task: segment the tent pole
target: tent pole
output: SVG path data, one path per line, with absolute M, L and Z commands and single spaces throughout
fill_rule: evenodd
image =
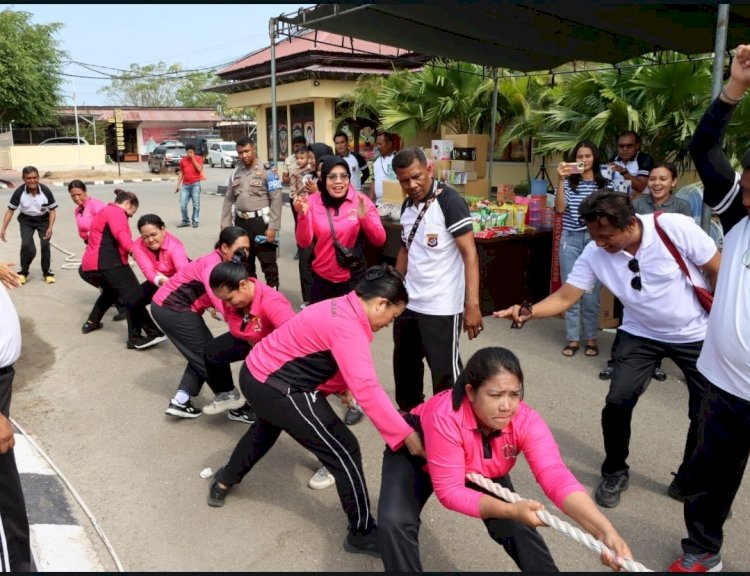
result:
M 493 163 L 495 147 L 496 122 L 497 108 L 498 80 L 497 69 L 493 67 L 494 88 L 493 92 L 491 116 L 491 122 L 490 145 L 488 171 L 489 177 L 490 196 L 492 192 L 493 174 Z
M 276 26 L 277 22 L 276 18 L 270 18 L 269 28 L 271 55 L 271 95 L 272 117 L 272 146 L 271 155 L 273 162 L 272 166 L 277 169 L 278 159 L 278 146 L 276 93 L 276 69 L 275 54 L 276 32 Z
M 715 40 L 713 69 L 712 70 L 712 100 L 718 97 L 723 85 L 723 77 L 724 57 L 726 50 L 727 34 L 729 19 L 729 4 L 723 3 L 718 4 Z M 701 223 L 701 227 L 707 232 L 709 231 L 712 211 L 706 204 L 703 204 Z

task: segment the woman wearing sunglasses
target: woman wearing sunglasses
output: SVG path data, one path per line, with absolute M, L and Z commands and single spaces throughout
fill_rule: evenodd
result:
M 623 321 L 617 332 L 618 343 L 613 351 L 614 371 L 602 416 L 602 429 L 606 456 L 601 468 L 602 478 L 595 495 L 598 505 L 611 508 L 619 504 L 621 492 L 627 488 L 629 480 L 628 456 L 632 414 L 639 397 L 649 385 L 654 368 L 664 357 L 671 358 L 683 372 L 689 393 L 688 413 L 690 421 L 683 460 L 667 492 L 675 498 L 688 492 L 687 463 L 696 444 L 698 411 L 707 380 L 695 368 L 706 331 L 708 314 L 699 301 L 694 286 L 709 289 L 700 271 L 707 273 L 712 288 L 716 283 L 721 257 L 714 242 L 692 219 L 680 214 L 660 214 L 657 224 L 682 256 L 690 274 L 689 280 L 658 233 L 655 215 L 635 214 L 629 195 L 601 190 L 584 200 L 580 207 L 580 213 L 594 242 L 589 243 L 577 261 L 563 286 L 545 299 L 524 309 L 517 305 L 492 314 L 496 317 L 509 318 L 522 323 L 530 319 L 554 316 L 568 309 L 599 281 L 608 288 L 624 304 Z

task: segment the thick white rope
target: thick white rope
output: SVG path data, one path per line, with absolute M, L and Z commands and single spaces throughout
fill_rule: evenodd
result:
M 73 270 L 77 270 L 82 262 L 74 253 L 62 248 L 53 242 L 50 242 L 50 246 L 56 249 L 66 255 L 65 263 L 60 266 L 61 269 Z
M 589 534 L 565 521 L 559 519 L 545 510 L 540 510 L 535 512 L 539 519 L 548 526 L 555 529 L 599 554 L 604 550 L 608 551 L 614 559 L 618 556 L 609 548 L 601 541 L 594 538 Z M 513 503 L 523 500 L 521 496 L 477 473 L 470 473 L 466 475 L 468 480 L 507 502 Z M 630 559 L 623 559 L 620 563 L 621 567 L 630 572 L 653 572 L 642 564 Z

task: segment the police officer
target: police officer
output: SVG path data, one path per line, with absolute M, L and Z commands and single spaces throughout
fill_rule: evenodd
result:
M 230 177 L 222 211 L 221 229 L 234 224 L 246 230 L 251 238 L 250 258 L 248 264 L 249 276 L 257 277 L 255 269 L 255 257 L 259 259 L 267 286 L 279 289 L 279 275 L 276 260 L 277 235 L 280 228 L 282 204 L 282 185 L 275 171 L 269 164 L 261 163 L 256 156 L 256 145 L 248 137 L 242 137 L 237 141 L 236 146 L 240 163 Z M 232 207 L 233 203 L 235 208 L 234 222 L 232 222 Z

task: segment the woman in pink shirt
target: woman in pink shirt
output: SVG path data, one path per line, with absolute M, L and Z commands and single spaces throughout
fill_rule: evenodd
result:
M 233 257 L 231 262 L 223 262 L 215 266 L 209 277 L 209 283 L 214 295 L 222 301 L 222 314 L 228 325 L 229 331 L 212 339 L 205 345 L 205 357 L 208 385 L 215 394 L 214 400 L 203 407 L 204 414 L 219 414 L 229 410 L 228 419 L 252 424 L 256 419 L 253 410 L 234 386 L 230 365 L 235 361 L 245 360 L 253 345 L 295 315 L 291 305 L 284 295 L 249 275 L 239 258 Z
M 492 539 L 501 544 L 522 571 L 558 571 L 547 547 L 535 528 L 544 525 L 535 514 L 544 505 L 531 499 L 510 504 L 467 484 L 466 473 L 477 472 L 513 491 L 509 473 L 522 452 L 534 476 L 549 499 L 594 537 L 601 540 L 619 556 L 633 558 L 628 546 L 565 465 L 550 430 L 539 414 L 523 402 L 523 374 L 517 357 L 507 349 L 494 347 L 479 350 L 470 359 L 451 390 L 443 391 L 412 410 L 405 418 L 414 428 L 422 430 L 427 460 L 386 446 L 382 470 L 382 481 L 378 513 L 382 555 L 385 571 L 422 571 L 418 540 L 421 511 L 433 489 L 443 507 L 483 520 Z M 603 553 L 600 560 L 617 571 L 615 560 Z
M 135 241 L 133 247 L 133 255 L 146 280 L 142 285 L 144 293 L 144 304 L 150 303 L 158 288 L 162 285 L 179 270 L 188 264 L 189 260 L 184 246 L 180 239 L 168 232 L 163 221 L 157 214 L 146 214 L 139 218 L 137 226 L 141 235 Z
M 206 344 L 213 339 L 213 335 L 203 319 L 205 309 L 211 309 L 212 316 L 222 309 L 222 301 L 215 296 L 210 287 L 209 278 L 212 270 L 218 263 L 231 261 L 234 255 L 244 262 L 249 256 L 250 240 L 246 231 L 239 227 L 231 226 L 222 230 L 213 251 L 188 263 L 162 284 L 153 297 L 151 308 L 153 316 L 167 336 L 188 362 L 175 394 L 164 413 L 179 418 L 198 418 L 202 412 L 193 405 L 191 398 L 198 395 L 207 377 L 204 352 Z
M 79 235 L 85 243 L 87 243 L 92 220 L 97 213 L 104 209 L 105 205 L 102 201 L 88 196 L 86 186 L 84 182 L 80 180 L 73 180 L 68 185 L 68 189 L 71 199 L 77 207 L 73 210 Z
M 312 267 L 313 279 L 310 294 L 311 303 L 346 294 L 350 291 L 366 268 L 362 234 L 374 247 L 380 247 L 385 243 L 386 234 L 376 207 L 366 195 L 356 191 L 350 183 L 350 166 L 341 157 L 324 157 L 318 184 L 319 194 L 300 194 L 293 204 L 298 214 L 297 228 L 295 232 L 297 243 L 304 250 L 315 240 Z M 362 413 L 356 404 L 347 410 L 345 422 L 350 425 L 361 421 Z M 325 471 L 321 469 L 315 475 L 326 479 Z
M 94 305 L 88 319 L 81 329 L 84 334 L 102 328 L 101 319 L 108 308 L 118 301 L 125 305 L 127 312 L 128 335 L 127 348 L 139 350 L 149 348 L 166 340 L 165 336 L 155 324 L 144 304 L 142 288 L 128 262 L 128 257 L 133 247 L 133 241 L 128 221 L 137 211 L 139 203 L 137 197 L 134 193 L 118 189 L 114 204 L 110 203 L 95 216 L 91 222 L 86 249 L 83 255 L 79 272 L 83 280 L 101 290 L 101 294 Z
M 349 552 L 379 555 L 376 526 L 373 519 L 357 440 L 332 409 L 325 395 L 338 392 L 345 400 L 352 395 L 357 399 L 386 443 L 396 451 L 404 445 L 411 454 L 423 454 L 419 435 L 399 414 L 378 381 L 370 350 L 374 332 L 386 327 L 404 310 L 408 297 L 402 277 L 393 267 L 371 267 L 351 293 L 309 306 L 260 340 L 252 349 L 240 371 L 240 388 L 254 408 L 259 418 L 238 443 L 228 463 L 217 472 L 207 500 L 210 506 L 223 506 L 228 493 L 274 445 L 283 430 L 317 457 L 334 474 L 341 504 L 349 520 L 349 530 L 343 547 Z
M 88 196 L 86 184 L 82 181 L 78 179 L 71 181 L 68 185 L 68 189 L 71 199 L 77 207 L 73 210 L 79 235 L 86 245 L 88 242 L 89 232 L 94 216 L 105 208 L 105 204 L 96 198 Z M 127 311 L 125 306 L 119 302 L 115 302 L 118 313 L 113 318 L 114 321 L 118 321 L 125 320 L 127 316 Z M 84 325 L 83 333 L 87 333 L 91 331 L 92 326 Z
M 299 217 L 295 234 L 298 245 L 303 249 L 315 241 L 311 295 L 311 303 L 343 295 L 349 292 L 366 268 L 360 236 L 363 232 L 371 244 L 378 248 L 384 244 L 386 236 L 379 214 L 375 206 L 367 196 L 354 190 L 350 183 L 349 167 L 344 159 L 329 157 L 324 160 L 318 185 L 320 194 L 299 194 L 294 205 Z M 345 266 L 338 259 L 334 242 L 334 232 L 336 243 L 352 253 L 351 263 Z

